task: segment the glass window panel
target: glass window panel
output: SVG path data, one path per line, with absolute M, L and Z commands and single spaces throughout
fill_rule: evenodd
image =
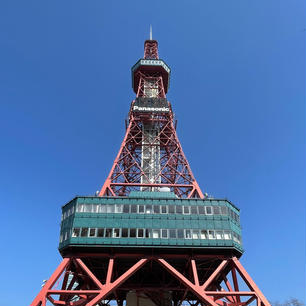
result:
M 136 237 L 136 229 L 135 228 L 131 228 L 130 231 L 130 237 L 132 238 Z
M 114 213 L 115 211 L 115 205 L 111 204 L 108 204 L 107 207 L 107 213 Z
M 75 209 L 74 205 L 71 209 L 71 212 L 73 215 L 74 211 L 74 207 Z
M 161 238 L 168 238 L 168 230 L 166 229 L 162 229 L 161 232 Z
M 212 207 L 211 206 L 207 206 L 205 207 L 206 211 L 207 216 L 208 215 L 212 215 Z
M 106 228 L 105 231 L 105 237 L 110 238 L 108 237 L 112 237 L 112 228 Z
M 138 205 L 138 212 L 141 214 L 145 213 L 145 206 L 143 205 Z
M 121 236 L 125 238 L 128 237 L 128 228 L 122 228 L 122 232 Z
M 121 204 L 116 204 L 115 207 L 115 213 L 122 213 L 123 211 L 123 205 Z
M 190 214 L 190 207 L 188 206 L 183 206 L 183 213 L 186 214 Z
M 67 238 L 68 234 L 69 233 L 65 232 L 64 239 L 65 241 Z
M 208 233 L 209 240 L 210 239 L 215 239 L 215 234 L 213 230 L 209 230 Z
M 160 238 L 160 230 L 158 229 L 153 229 L 152 232 L 152 238 Z
M 174 205 L 170 205 L 169 204 L 168 209 L 169 214 L 174 214 L 175 212 L 175 206 Z
M 213 213 L 216 215 L 220 215 L 220 207 L 218 206 L 213 206 Z
M 130 206 L 127 204 L 126 203 L 123 207 L 123 213 L 129 213 L 130 211 Z
M 80 234 L 80 228 L 73 228 L 72 237 L 78 237 Z
M 84 204 L 78 204 L 77 208 L 77 212 L 84 212 Z
M 162 214 L 166 214 L 167 212 L 167 206 L 166 205 L 162 205 L 161 208 L 161 212 Z
M 216 239 L 223 239 L 223 231 L 215 231 Z
M 159 205 L 154 205 L 153 207 L 155 215 L 156 214 L 160 214 L 160 206 Z
M 182 208 L 184 208 L 180 205 L 176 205 L 176 213 L 178 214 L 182 214 Z
M 198 206 L 191 206 L 191 214 L 198 214 L 197 207 Z
M 198 210 L 199 214 L 203 214 L 201 215 L 205 214 L 205 207 L 203 206 L 198 206 Z
M 224 239 L 226 240 L 230 240 L 231 238 L 231 232 L 229 231 L 224 231 Z
M 104 237 L 104 228 L 98 228 L 97 231 L 97 237 Z
M 87 237 L 88 235 L 88 228 L 82 228 L 81 233 L 81 237 Z
M 177 238 L 179 239 L 183 239 L 184 237 L 184 230 L 182 229 L 178 229 L 177 232 Z
M 63 215 L 63 219 L 66 219 L 67 214 L 66 211 L 65 211 Z
M 152 205 L 146 205 L 146 214 L 151 214 L 152 212 Z
M 172 238 L 176 238 L 176 230 L 174 229 L 169 229 L 169 237 Z
M 192 232 L 192 238 L 195 239 L 200 239 L 200 235 L 199 230 L 193 229 Z
M 208 239 L 208 235 L 207 230 L 201 230 L 201 239 Z
M 223 215 L 227 215 L 227 207 L 225 206 L 221 206 L 221 214 Z
M 89 237 L 95 237 L 96 235 L 96 228 L 90 228 L 89 233 Z
M 139 238 L 143 238 L 144 236 L 144 229 L 137 229 L 137 237 Z
M 118 228 L 114 228 L 113 231 L 113 237 L 115 238 L 119 238 L 120 236 L 120 229 Z
M 145 237 L 148 238 L 150 237 L 150 231 L 152 230 L 148 229 L 145 229 Z
M 137 213 L 137 205 L 131 205 L 131 213 Z
M 92 205 L 90 204 L 86 204 L 84 208 L 84 212 L 87 212 L 88 213 L 92 211 Z
M 186 229 L 185 232 L 185 238 L 187 239 L 191 239 L 192 238 L 191 234 L 191 230 Z
M 99 211 L 99 205 L 95 204 L 93 204 L 92 207 L 92 212 L 94 213 L 98 213 Z
M 101 205 L 100 208 L 100 213 L 106 213 L 107 212 L 106 205 Z

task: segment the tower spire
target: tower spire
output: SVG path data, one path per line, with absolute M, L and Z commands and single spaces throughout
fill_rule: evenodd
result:
M 152 40 L 152 25 L 150 25 L 150 40 Z

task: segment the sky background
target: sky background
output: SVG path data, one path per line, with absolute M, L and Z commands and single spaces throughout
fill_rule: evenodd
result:
M 149 24 L 153 25 L 153 37 L 159 41 L 159 55 L 171 68 L 171 84 L 168 97 L 172 104 L 178 121 L 178 135 L 195 176 L 202 190 L 216 197 L 227 198 L 240 208 L 245 252 L 241 259 L 243 265 L 269 300 L 281 302 L 291 297 L 305 301 L 305 74 L 305 3 L 301 0 L 273 0 L 129 1 L 75 0 L 29 1 L 1 0 L 0 5 L 0 197 L 2 223 L 1 260 L 1 306 L 28 305 L 39 291 L 43 279 L 47 279 L 62 260 L 57 249 L 59 237 L 61 206 L 77 195 L 91 195 L 100 189 L 111 167 L 124 135 L 124 121 L 134 94 L 131 87 L 130 67 L 143 55 L 143 43 L 149 36 Z

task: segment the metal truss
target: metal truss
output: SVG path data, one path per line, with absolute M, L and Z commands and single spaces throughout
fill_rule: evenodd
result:
M 33 306 L 61 305 L 66 306 L 94 306 L 108 304 L 122 306 L 129 290 L 134 290 L 139 295 L 145 296 L 153 301 L 155 305 L 162 306 L 164 293 L 170 295 L 172 306 L 180 306 L 187 303 L 191 306 L 247 306 L 256 303 L 257 306 L 271 306 L 267 300 L 236 257 L 231 257 L 204 255 L 200 255 L 192 257 L 169 254 L 165 254 L 147 257 L 136 254 L 126 254 L 116 255 L 112 257 L 101 254 L 92 254 L 84 259 L 80 256 L 64 258 L 62 262 L 44 286 L 31 304 Z M 241 286 L 248 289 L 240 290 Z

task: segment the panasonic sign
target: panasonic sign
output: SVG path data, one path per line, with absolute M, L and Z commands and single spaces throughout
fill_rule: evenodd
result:
M 144 111 L 145 112 L 169 112 L 169 108 L 167 107 L 150 107 L 138 106 L 134 106 L 133 109 L 133 111 L 137 111 L 140 112 Z

